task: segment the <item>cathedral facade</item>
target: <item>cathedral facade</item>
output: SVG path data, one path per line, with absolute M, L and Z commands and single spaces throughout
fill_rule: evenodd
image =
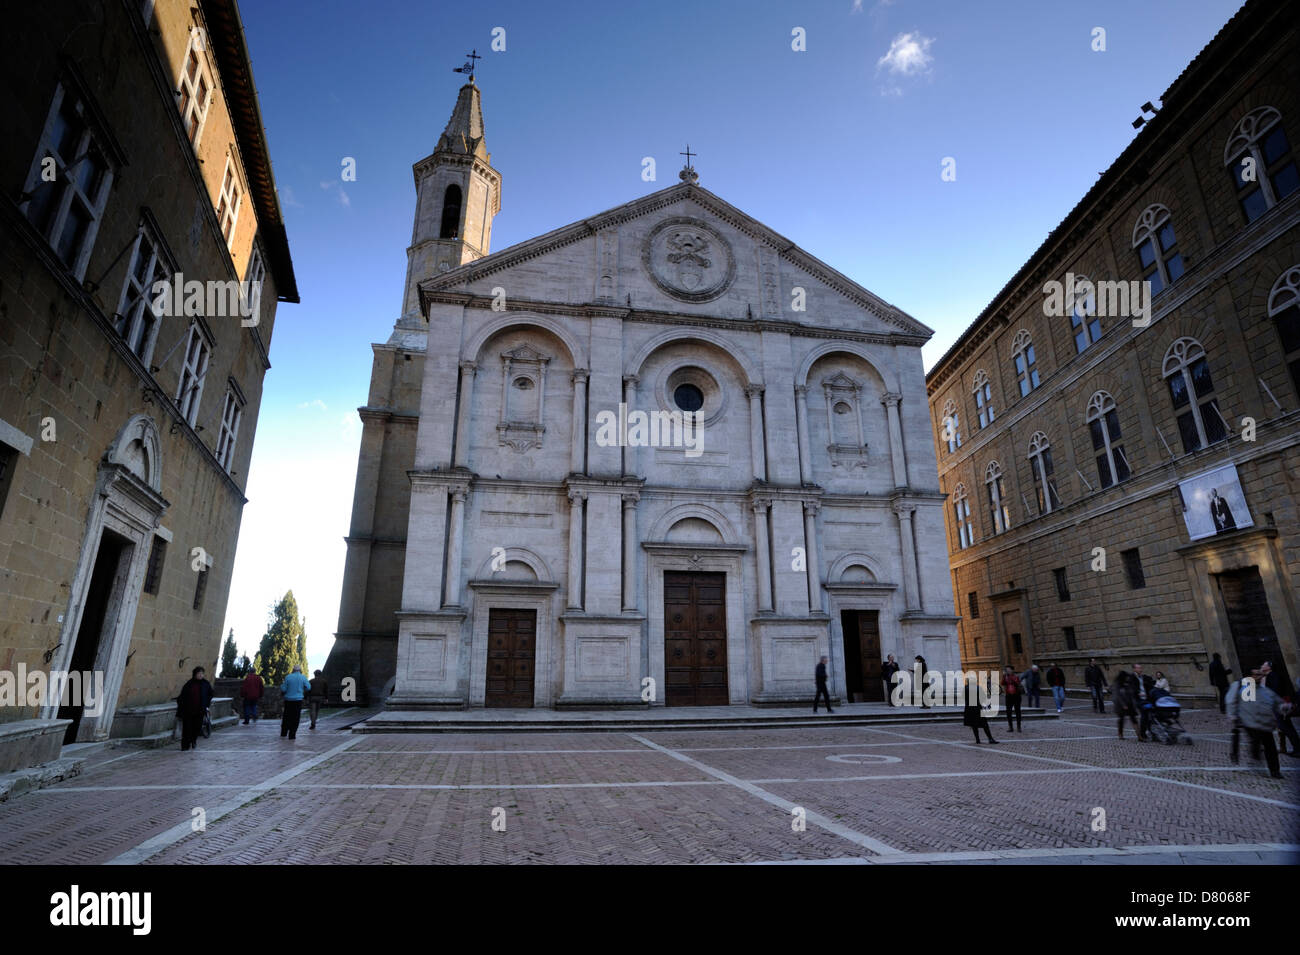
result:
M 931 330 L 700 186 L 690 165 L 677 184 L 493 254 L 488 247 L 502 182 L 485 149 L 479 90 L 470 79 L 433 154 L 415 165 L 417 205 L 403 311 L 387 344 L 375 345 L 339 625 L 327 672 L 331 683 L 356 678 L 363 700 L 408 708 L 773 704 L 809 701 L 818 657 L 827 656 L 833 696 L 861 701 L 883 700 L 882 658 L 924 655 L 932 669 L 959 665 L 943 516 L 921 354 Z

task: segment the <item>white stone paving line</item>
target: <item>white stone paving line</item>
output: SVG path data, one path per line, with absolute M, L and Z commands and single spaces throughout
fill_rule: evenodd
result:
M 1156 769 L 1144 771 L 1120 768 L 1090 766 L 1069 760 L 1016 752 L 1012 750 L 1000 750 L 1001 753 L 1024 759 L 1029 759 L 1081 768 L 1087 768 L 1098 772 L 1119 774 L 1141 779 L 1154 780 L 1169 784 L 1260 802 L 1285 808 L 1300 810 L 1300 805 L 1279 800 L 1204 785 L 1145 774 Z M 956 741 L 947 741 L 942 744 L 967 749 L 984 749 L 988 744 L 973 744 Z M 924 739 L 894 731 L 873 728 L 872 732 L 882 733 L 912 739 Z M 1158 769 L 1178 769 L 1174 767 L 1158 767 Z
M 870 857 L 794 860 L 767 860 L 739 863 L 725 863 L 733 865 L 851 865 L 874 864 L 913 864 L 931 862 L 985 861 L 1024 859 L 1076 858 L 1104 860 L 1108 858 L 1179 854 L 1218 853 L 1226 854 L 1255 853 L 1300 852 L 1300 845 L 1283 843 L 1242 844 L 1177 845 L 1144 845 L 1124 847 L 1058 848 L 912 853 L 884 858 Z
M 670 756 L 779 808 L 789 814 L 796 804 L 768 792 L 749 782 L 742 780 L 681 753 L 655 743 L 637 734 L 629 733 L 628 736 L 650 748 Z M 834 821 L 814 811 L 805 810 L 806 820 L 829 832 L 863 848 L 868 849 L 882 856 L 903 855 L 903 851 Z
M 207 812 L 206 822 L 214 822 L 297 775 L 322 763 L 357 744 L 362 739 L 358 736 L 350 738 L 329 750 L 309 759 L 241 792 L 229 800 Z M 139 864 L 193 833 L 192 820 L 187 819 L 110 860 L 105 864 L 118 865 Z

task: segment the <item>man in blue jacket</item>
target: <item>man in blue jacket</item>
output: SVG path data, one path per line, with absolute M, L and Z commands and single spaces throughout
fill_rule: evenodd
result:
M 284 708 L 281 726 L 281 738 L 296 739 L 296 734 L 300 721 L 302 708 L 305 696 L 310 689 L 310 682 L 303 676 L 300 666 L 294 666 L 292 671 L 285 679 L 281 686 L 284 702 Z

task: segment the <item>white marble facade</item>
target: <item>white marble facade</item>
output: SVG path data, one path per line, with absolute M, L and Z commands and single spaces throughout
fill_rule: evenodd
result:
M 920 348 L 931 331 L 694 183 L 687 181 L 425 280 L 418 287 L 428 338 L 411 495 L 393 707 L 483 706 L 487 697 L 489 611 L 512 608 L 535 612 L 532 706 L 609 705 L 665 702 L 665 572 L 724 573 L 725 699 L 731 703 L 809 701 L 817 657 L 829 655 L 833 694 L 845 696 L 847 666 L 841 611 L 877 611 L 881 653 L 907 661 L 920 652 L 938 669 L 958 665 L 955 619 Z M 671 411 L 702 396 L 700 447 L 627 447 L 596 440 L 601 412 Z M 408 341 L 423 332 L 407 322 Z

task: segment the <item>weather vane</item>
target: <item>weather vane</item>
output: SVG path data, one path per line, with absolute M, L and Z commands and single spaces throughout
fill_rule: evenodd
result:
M 476 53 L 476 48 L 466 55 L 467 61 L 464 65 L 453 69 L 456 72 L 469 75 L 472 82 L 475 74 L 476 60 L 483 58 Z

